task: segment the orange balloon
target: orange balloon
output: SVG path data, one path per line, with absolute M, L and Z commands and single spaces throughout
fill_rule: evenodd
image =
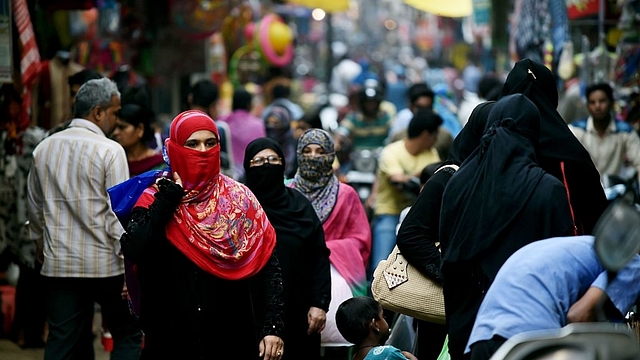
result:
M 269 30 L 269 40 L 274 50 L 280 55 L 284 53 L 286 49 L 291 43 L 293 39 L 293 34 L 290 28 L 284 23 L 279 21 L 275 21 L 270 25 Z

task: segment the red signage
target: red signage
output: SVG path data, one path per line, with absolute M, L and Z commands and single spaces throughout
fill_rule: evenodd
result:
M 19 35 L 21 56 L 20 63 L 21 74 L 23 87 L 30 88 L 33 82 L 36 78 L 40 63 L 40 57 L 27 5 L 26 0 L 12 0 L 13 7 L 14 19 Z
M 599 10 L 599 0 L 566 0 L 567 11 L 569 19 L 576 19 L 584 17 L 598 14 Z

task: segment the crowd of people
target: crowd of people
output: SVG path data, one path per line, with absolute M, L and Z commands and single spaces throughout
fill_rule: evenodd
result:
M 94 317 L 97 303 L 102 314 L 101 331 L 113 336 L 112 357 L 126 359 L 215 358 L 231 351 L 238 359 L 321 359 L 323 346 L 351 347 L 354 359 L 436 359 L 446 343 L 451 359 L 487 359 L 507 339 L 519 332 L 592 319 L 594 288 L 602 289 L 601 269 L 592 253 L 594 226 L 608 205 L 600 176 L 630 167 L 640 170 L 640 139 L 632 126 L 613 115 L 614 90 L 607 84 L 594 84 L 586 89 L 587 119 L 569 122 L 557 112 L 559 96 L 554 75 L 545 65 L 526 59 L 517 62 L 502 82 L 496 74 L 473 77 L 454 117 L 459 127 L 452 127 L 449 101 L 425 81 L 404 85 L 405 106 L 384 97 L 389 85 L 374 76 L 357 75 L 345 89 L 351 101 L 337 112 L 337 127 L 325 127 L 317 111 L 306 111 L 295 99 L 287 82 L 271 85 L 268 106 L 256 112 L 255 94 L 244 88 L 234 89 L 230 113 L 220 114 L 218 85 L 203 79 L 189 87 L 185 109 L 163 125 L 151 108 L 150 94 L 145 86 L 118 87 L 113 80 L 85 68 L 68 78 L 72 117 L 50 127 L 34 149 L 27 179 L 28 240 L 36 244 L 36 269 L 45 313 L 31 323 L 18 303 L 23 341 L 40 337 L 47 359 L 93 359 Z M 414 321 L 419 333 L 413 351 L 388 345 L 389 315 L 372 297 L 369 287 L 377 263 L 387 258 L 396 244 L 411 264 L 444 287 L 446 325 Z M 518 324 L 503 294 L 516 285 L 515 268 L 547 285 L 559 281 L 557 272 L 540 273 L 557 265 L 584 271 L 581 283 L 561 285 L 573 290 L 551 296 L 564 298 L 562 312 L 551 314 L 551 309 L 533 306 L 521 312 L 540 317 L 540 323 L 505 328 L 495 312 Z M 378 149 L 375 181 L 370 197 L 362 199 L 343 177 L 352 165 L 350 154 L 361 149 Z M 125 218 L 115 216 L 107 190 L 156 170 L 162 170 L 142 192 L 131 193 L 134 203 Z M 632 306 L 640 290 L 624 281 L 617 286 L 633 288 L 623 296 L 610 296 L 611 303 L 622 315 Z M 533 302 L 544 292 L 532 290 L 511 299 Z M 639 279 L 639 262 L 629 264 L 629 279 Z M 524 248 L 537 256 L 525 266 Z M 35 337 L 28 323 L 39 325 Z

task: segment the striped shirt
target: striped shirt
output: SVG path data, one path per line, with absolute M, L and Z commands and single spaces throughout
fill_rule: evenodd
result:
M 51 277 L 98 278 L 120 275 L 124 273 L 124 264 L 120 249 L 119 240 L 124 230 L 111 209 L 107 189 L 128 179 L 129 174 L 125 152 L 118 143 L 106 137 L 103 131 L 93 122 L 82 119 L 74 119 L 67 130 L 56 133 L 45 139 L 34 149 L 32 166 L 28 178 L 28 206 L 30 238 L 37 240 L 44 250 L 44 261 L 41 274 Z

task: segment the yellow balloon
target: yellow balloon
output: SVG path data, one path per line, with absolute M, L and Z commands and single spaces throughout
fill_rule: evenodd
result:
M 285 24 L 281 22 L 276 21 L 269 25 L 269 40 L 274 50 L 280 55 L 284 53 L 286 49 L 292 42 L 293 36 L 291 29 Z

